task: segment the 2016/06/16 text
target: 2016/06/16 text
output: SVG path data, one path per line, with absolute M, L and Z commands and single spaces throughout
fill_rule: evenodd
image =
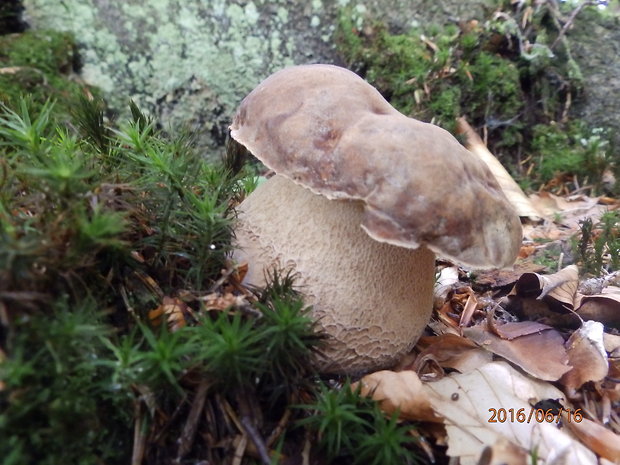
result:
M 581 409 L 574 409 L 564 408 L 547 410 L 531 408 L 528 414 L 525 408 L 515 409 L 511 408 L 507 409 L 501 408 L 498 409 L 490 408 L 489 411 L 491 415 L 487 422 L 492 423 L 503 423 L 508 422 L 527 423 L 536 422 L 541 423 L 545 422 L 550 423 L 554 422 L 559 423 L 563 411 L 567 414 L 566 417 L 568 422 L 573 421 L 577 423 L 581 422 L 583 418 L 583 414 L 581 413 Z

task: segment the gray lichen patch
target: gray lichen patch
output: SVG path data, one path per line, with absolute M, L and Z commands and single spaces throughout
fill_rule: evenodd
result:
M 338 1 L 316 0 L 309 2 L 294 2 L 290 0 L 212 0 L 207 2 L 172 0 L 65 0 L 25 0 L 26 20 L 36 28 L 49 28 L 72 32 L 77 40 L 84 65 L 81 73 L 86 81 L 102 89 L 111 108 L 123 112 L 132 98 L 141 108 L 157 117 L 164 127 L 188 126 L 204 135 L 200 145 L 214 147 L 222 143 L 230 117 L 241 99 L 262 79 L 277 69 L 294 64 L 338 61 L 332 38 L 337 16 L 342 7 L 349 7 L 361 17 L 374 14 L 398 28 L 408 28 L 412 20 L 441 9 L 424 1 L 394 0 Z
M 123 109 L 130 98 L 147 111 L 159 117 L 164 125 L 187 125 L 211 134 L 213 143 L 221 142 L 222 134 L 228 118 L 243 95 L 256 85 L 259 80 L 273 71 L 301 60 L 295 34 L 287 34 L 286 20 L 299 22 L 303 12 L 298 12 L 286 2 L 232 2 L 220 0 L 209 2 L 180 2 L 172 0 L 153 0 L 149 2 L 116 0 L 105 2 L 94 0 L 68 0 L 64 2 L 53 0 L 26 0 L 27 20 L 36 27 L 45 27 L 74 32 L 80 47 L 84 64 L 83 78 L 103 90 L 112 109 Z

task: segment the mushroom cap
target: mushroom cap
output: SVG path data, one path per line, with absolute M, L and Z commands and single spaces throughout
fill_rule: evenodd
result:
M 290 67 L 274 73 L 257 86 L 242 102 L 230 128 L 232 137 L 275 172 L 329 199 L 362 200 L 364 209 L 361 226 L 370 237 L 378 241 L 413 249 L 424 246 L 441 256 L 466 266 L 485 268 L 511 266 L 518 252 L 522 236 L 520 220 L 489 169 L 466 149 L 448 132 L 438 127 L 405 116 L 392 107 L 375 88 L 351 71 L 332 65 L 317 64 Z

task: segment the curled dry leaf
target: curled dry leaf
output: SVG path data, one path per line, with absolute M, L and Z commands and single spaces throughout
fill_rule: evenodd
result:
M 380 403 L 381 408 L 385 413 L 391 414 L 398 410 L 401 418 L 413 420 L 438 422 L 442 419 L 434 413 L 428 394 L 424 389 L 421 381 L 415 372 L 409 370 L 398 372 L 383 370 L 365 376 L 358 382 L 361 387 L 361 395 L 369 396 Z
M 465 327 L 470 325 L 474 312 L 478 305 L 478 301 L 473 291 L 468 297 L 463 309 L 459 323 L 459 326 Z
M 459 457 L 462 465 L 477 464 L 484 446 L 492 446 L 503 439 L 519 447 L 529 451 L 536 449 L 543 463 L 568 464 L 597 464 L 596 456 L 588 449 L 557 428 L 555 424 L 527 420 L 532 405 L 543 399 L 563 399 L 563 393 L 548 383 L 526 377 L 504 362 L 494 362 L 485 365 L 467 374 L 454 374 L 432 383 L 427 383 L 423 386 L 431 393 L 429 397 L 435 412 L 443 417 L 448 437 L 448 456 Z M 525 417 L 516 417 L 521 410 Z M 512 413 L 514 421 L 507 420 Z
M 417 346 L 422 348 L 413 365 L 413 370 L 420 374 L 425 372 L 424 366 L 429 363 L 433 363 L 443 368 L 450 368 L 455 369 L 462 373 L 468 372 L 491 361 L 492 357 L 491 353 L 478 347 L 475 343 L 461 336 L 447 333 L 439 336 L 429 337 L 422 337 L 418 342 Z
M 492 329 L 494 333 L 503 339 L 511 340 L 520 337 L 532 334 L 541 333 L 542 331 L 554 329 L 551 327 L 538 322 L 528 321 L 521 322 L 510 322 L 499 325 L 494 325 Z
M 579 281 L 578 268 L 574 265 L 570 265 L 556 273 L 548 275 L 542 275 L 535 273 L 524 273 L 517 282 L 512 292 L 518 296 L 527 297 L 535 297 L 539 299 L 551 300 L 557 302 L 560 306 L 565 305 L 572 309 L 574 304 L 574 300 Z
M 578 295 L 576 301 L 577 313 L 585 320 L 596 320 L 608 326 L 620 329 L 620 287 L 612 286 L 608 286 L 602 290 L 601 294 L 589 295 Z
M 442 268 L 435 282 L 434 291 L 434 304 L 435 308 L 441 307 L 444 303 L 450 290 L 452 290 L 455 286 L 459 284 L 458 267 L 456 266 Z
M 523 335 L 509 339 L 503 339 L 490 330 L 486 323 L 463 329 L 463 334 L 487 350 L 517 365 L 529 374 L 541 380 L 556 381 L 571 368 L 567 363 L 568 359 L 564 345 L 564 340 L 559 332 L 547 326 L 542 325 L 536 332 L 529 332 L 533 329 L 531 322 L 515 323 L 509 323 L 511 329 L 507 332 L 514 336 L 519 333 L 519 327 L 523 328 Z M 502 331 L 502 326 L 497 326 L 497 331 Z
M 512 269 L 505 269 L 483 270 L 479 271 L 473 278 L 473 282 L 478 286 L 494 288 L 498 288 L 506 286 L 514 285 L 521 275 L 528 272 L 533 273 L 542 272 L 545 268 L 545 266 L 536 264 L 530 261 L 523 261 L 525 262 L 516 263 Z
M 186 326 L 186 315 L 191 313 L 191 309 L 186 303 L 179 299 L 166 296 L 164 297 L 160 306 L 150 311 L 149 312 L 148 316 L 153 325 L 157 326 L 161 325 L 162 320 L 166 320 L 169 330 L 174 331 Z
M 218 293 L 211 293 L 201 298 L 202 301 L 206 310 L 220 310 L 222 311 L 234 307 L 240 307 L 248 304 L 245 296 L 241 295 L 235 295 L 231 293 L 220 294 Z
M 572 369 L 563 375 L 560 382 L 570 390 L 575 390 L 581 387 L 585 383 L 589 381 L 599 381 L 605 378 L 608 372 L 608 365 L 607 354 L 604 347 L 603 340 L 603 325 L 595 321 L 585 321 L 581 328 L 574 332 L 566 343 L 567 352 Z
M 534 221 L 541 220 L 541 215 L 501 163 L 497 159 L 487 148 L 483 141 L 468 123 L 463 116 L 457 119 L 457 132 L 465 136 L 466 140 L 465 145 L 467 149 L 484 162 L 494 175 L 504 193 L 517 212 L 520 217 L 526 217 Z

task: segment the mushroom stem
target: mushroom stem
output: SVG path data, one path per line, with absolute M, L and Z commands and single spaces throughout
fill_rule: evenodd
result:
M 240 205 L 236 233 L 236 260 L 250 264 L 246 282 L 259 286 L 265 284 L 265 268 L 293 269 L 299 276 L 297 283 L 308 304 L 313 306 L 313 315 L 328 337 L 324 360 L 320 361 L 320 369 L 326 372 L 352 374 L 389 367 L 413 347 L 429 320 L 432 309 L 435 254 L 425 247 L 413 250 L 378 242 L 370 238 L 360 226 L 364 215 L 362 202 L 349 200 L 328 200 L 278 174 L 261 185 Z

